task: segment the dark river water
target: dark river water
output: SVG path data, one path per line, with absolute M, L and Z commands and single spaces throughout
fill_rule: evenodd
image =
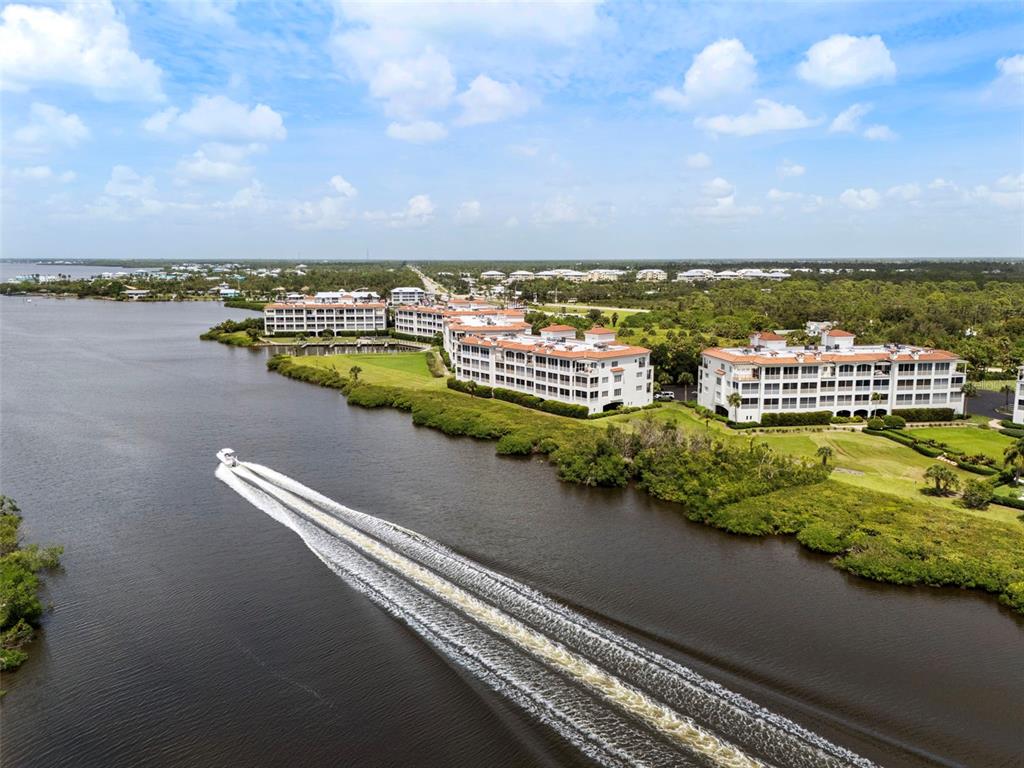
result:
M 1018 766 L 1024 754 L 1024 622 L 986 597 L 952 590 L 911 589 L 872 584 L 844 575 L 788 540 L 736 538 L 686 521 L 672 508 L 631 490 L 607 492 L 562 485 L 544 462 L 497 458 L 491 445 L 414 427 L 406 413 L 349 408 L 338 394 L 266 373 L 263 353 L 197 341 L 197 334 L 220 319 L 245 315 L 213 304 L 140 304 L 0 298 L 0 490 L 20 501 L 30 540 L 65 544 L 64 572 L 48 578 L 47 600 L 55 605 L 28 663 L 2 680 L 2 765 L 7 766 L 263 765 L 474 766 L 587 765 L 575 748 L 450 662 L 328 570 L 294 534 L 250 505 L 214 477 L 214 452 L 225 444 L 355 509 L 408 526 L 560 600 L 631 638 L 884 765 Z

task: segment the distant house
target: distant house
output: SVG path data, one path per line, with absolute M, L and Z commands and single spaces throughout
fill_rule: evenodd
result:
M 150 294 L 150 290 L 139 289 L 127 289 L 122 291 L 122 295 L 130 300 L 136 300 L 147 296 Z
M 1016 388 L 1015 401 L 1012 421 L 1016 423 L 1020 423 L 1024 424 L 1024 366 L 1021 366 L 1018 371 L 1018 379 Z
M 236 298 L 242 294 L 238 289 L 228 287 L 228 288 L 219 288 L 219 294 L 222 299 L 227 299 Z
M 506 276 L 505 273 L 495 270 L 491 270 L 480 273 L 480 280 L 488 280 L 499 281 L 505 279 Z

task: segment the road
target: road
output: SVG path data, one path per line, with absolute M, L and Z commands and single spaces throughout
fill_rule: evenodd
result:
M 419 269 L 418 267 L 410 265 L 410 267 L 421 279 L 427 292 L 437 295 L 448 293 L 448 290 L 443 286 L 430 278 Z

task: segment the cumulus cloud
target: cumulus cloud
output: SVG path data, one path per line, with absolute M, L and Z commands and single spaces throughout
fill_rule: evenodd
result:
M 688 155 L 686 159 L 686 164 L 689 168 L 698 169 L 702 169 L 710 167 L 712 164 L 712 158 L 708 155 L 702 152 Z
M 458 95 L 456 99 L 461 106 L 463 111 L 455 122 L 460 125 L 471 125 L 495 122 L 522 115 L 528 111 L 531 101 L 530 96 L 515 82 L 504 84 L 482 74 L 474 79 L 467 90 Z
M 685 75 L 682 89 L 664 87 L 654 92 L 654 100 L 674 109 L 688 109 L 696 102 L 706 101 L 725 95 L 744 92 L 757 82 L 756 59 L 747 51 L 742 42 L 736 39 L 721 39 L 709 45 L 696 55 Z
M 408 123 L 400 123 L 394 122 L 389 125 L 386 132 L 389 137 L 396 140 L 419 144 L 434 142 L 445 138 L 448 134 L 447 130 L 441 123 L 430 121 L 416 121 Z
M 859 130 L 861 119 L 865 116 L 873 109 L 873 105 L 862 103 L 855 103 L 836 116 L 831 123 L 829 129 L 829 133 L 846 132 L 855 132 Z
M 235 145 L 212 142 L 204 144 L 192 155 L 179 161 L 176 168 L 176 177 L 178 181 L 223 181 L 247 177 L 253 171 L 244 161 L 253 154 L 263 151 L 265 147 L 261 144 Z
M 920 185 L 916 183 L 907 183 L 905 184 L 897 185 L 889 188 L 886 192 L 886 197 L 894 198 L 900 200 L 908 202 L 916 200 L 920 198 L 922 191 Z
M 1004 101 L 1017 106 L 1024 101 L 1024 54 L 1016 54 L 1016 55 L 999 59 L 996 63 L 997 77 L 991 84 L 984 95 L 988 98 L 999 101 Z
M 755 101 L 756 109 L 752 112 L 734 116 L 722 115 L 711 117 L 698 117 L 695 121 L 695 126 L 714 134 L 724 134 L 745 137 L 767 132 L 803 129 L 820 124 L 821 120 L 808 118 L 800 109 L 791 105 L 784 105 L 768 99 L 759 99 Z
M 140 58 L 132 48 L 128 28 L 109 0 L 98 0 L 90 3 L 69 3 L 56 8 L 11 4 L 0 10 L 0 84 L 6 90 L 25 91 L 43 84 L 67 84 L 89 88 L 100 100 L 162 100 L 163 96 L 160 83 L 161 71 L 152 60 Z
M 38 165 L 13 170 L 12 174 L 13 178 L 29 181 L 43 182 L 56 181 L 60 183 L 69 183 L 76 178 L 76 174 L 72 171 L 67 171 L 60 173 L 55 172 L 49 165 Z
M 760 215 L 763 210 L 758 206 L 741 206 L 737 204 L 735 187 L 723 178 L 717 177 L 701 186 L 701 201 L 690 210 L 695 217 L 723 220 L 732 220 Z
M 889 141 L 897 139 L 899 136 L 886 125 L 882 124 L 874 124 L 869 126 L 865 129 L 863 134 L 866 139 L 877 141 Z
M 871 188 L 858 189 L 848 188 L 841 194 L 839 199 L 841 204 L 851 209 L 859 211 L 865 211 L 877 209 L 881 202 L 881 195 L 875 190 Z
M 778 166 L 777 171 L 778 175 L 783 178 L 804 176 L 806 170 L 805 166 L 792 162 L 788 160 L 784 160 L 783 163 Z
M 556 195 L 534 206 L 531 219 L 534 224 L 540 226 L 547 226 L 577 224 L 596 225 L 604 219 L 614 216 L 614 206 L 589 206 L 581 204 L 571 195 Z
M 800 193 L 784 191 L 775 188 L 771 188 L 766 195 L 767 199 L 773 202 L 783 202 L 800 198 L 801 197 Z
M 860 85 L 874 81 L 891 79 L 896 73 L 896 67 L 885 44 L 879 35 L 860 37 L 843 34 L 836 34 L 815 44 L 806 52 L 804 60 L 797 66 L 797 74 L 806 81 L 827 88 L 840 88 Z
M 990 187 L 986 185 L 976 186 L 972 192 L 972 196 L 979 199 L 986 200 L 999 207 L 1009 209 L 1024 209 L 1024 174 L 1019 175 L 1007 175 L 1000 178 Z
M 531 3 L 509 2 L 460 3 L 433 2 L 371 3 L 337 0 L 335 21 L 328 48 L 336 64 L 350 79 L 367 84 L 370 95 L 396 125 L 438 120 L 438 114 L 451 106 L 456 92 L 456 69 L 480 72 L 482 68 L 496 66 L 512 80 L 501 83 L 481 81 L 474 91 L 472 83 L 460 101 L 466 125 L 490 122 L 521 114 L 530 104 L 514 80 L 519 76 L 536 77 L 538 57 L 561 56 L 560 49 L 574 45 L 598 28 L 597 0 L 561 3 Z
M 465 224 L 473 222 L 479 219 L 481 215 L 481 205 L 479 201 L 472 200 L 461 203 L 455 213 L 455 222 L 459 224 Z
M 262 213 L 268 210 L 271 206 L 264 193 L 264 187 L 258 180 L 253 179 L 248 186 L 241 188 L 229 200 L 214 202 L 214 207 L 220 210 L 231 212 L 249 211 L 257 213 Z
M 90 132 L 78 115 L 65 112 L 57 107 L 35 101 L 31 106 L 29 122 L 14 132 L 14 139 L 19 143 L 44 147 L 59 145 L 71 147 L 90 137 Z
M 429 195 L 421 194 L 411 197 L 408 201 L 406 207 L 403 211 L 391 214 L 388 222 L 391 227 L 419 227 L 427 224 L 434 218 L 435 207 Z
M 162 134 L 173 128 L 197 136 L 227 138 L 257 141 L 284 140 L 287 134 L 281 115 L 265 104 L 259 103 L 251 108 L 222 95 L 197 97 L 189 111 L 181 112 L 176 108 L 172 107 L 154 114 L 143 123 L 145 130 Z
M 357 189 L 341 175 L 334 175 L 327 184 L 338 194 L 323 196 L 317 200 L 292 202 L 289 207 L 289 217 L 292 223 L 299 228 L 333 230 L 339 230 L 348 227 L 355 215 L 350 203 L 358 194 Z
M 137 199 L 143 199 L 152 198 L 155 193 L 155 183 L 152 176 L 141 177 L 131 166 L 121 165 L 115 165 L 112 170 L 111 176 L 104 189 L 107 195 L 114 197 Z

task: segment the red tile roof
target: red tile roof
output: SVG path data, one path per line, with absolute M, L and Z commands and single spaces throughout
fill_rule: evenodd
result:
M 577 330 L 574 327 L 566 325 L 551 325 L 541 329 L 542 332 L 553 331 L 573 331 Z
M 833 329 L 826 331 L 827 335 L 837 337 L 854 337 L 855 334 L 839 329 Z

